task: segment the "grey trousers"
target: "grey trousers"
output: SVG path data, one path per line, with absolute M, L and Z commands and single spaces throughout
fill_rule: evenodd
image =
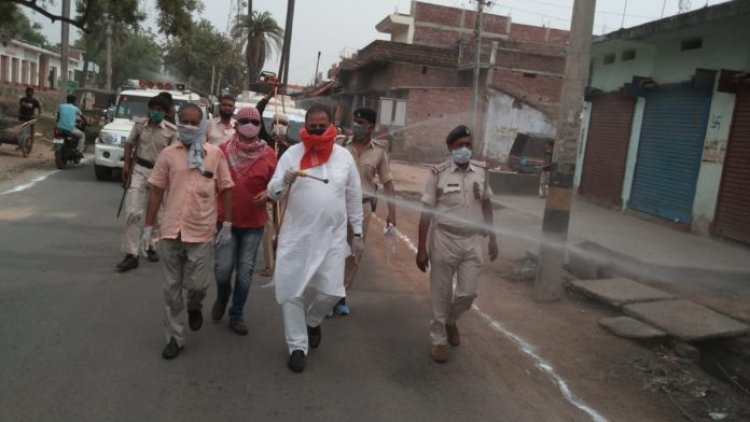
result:
M 183 289 L 187 291 L 187 310 L 201 310 L 208 287 L 214 280 L 214 246 L 212 241 L 201 243 L 188 243 L 173 239 L 160 239 L 157 244 L 158 251 L 165 277 L 163 287 L 165 305 L 164 324 L 166 341 L 169 342 L 170 338 L 174 338 L 180 347 L 185 343 L 184 326 L 180 317 L 184 306 Z

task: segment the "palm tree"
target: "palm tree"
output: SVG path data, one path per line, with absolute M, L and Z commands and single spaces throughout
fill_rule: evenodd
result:
M 284 31 L 278 24 L 269 12 L 261 12 L 254 11 L 249 15 L 238 15 L 236 23 L 232 29 L 232 37 L 240 41 L 241 45 L 244 46 L 249 78 L 250 76 L 250 89 L 255 84 L 265 62 L 267 54 L 271 52 L 277 52 L 281 49 L 283 41 Z

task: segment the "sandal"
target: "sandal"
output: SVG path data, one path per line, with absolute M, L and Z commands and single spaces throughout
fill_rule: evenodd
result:
M 269 277 L 273 274 L 273 270 L 271 268 L 265 267 L 260 273 L 261 276 L 265 277 Z

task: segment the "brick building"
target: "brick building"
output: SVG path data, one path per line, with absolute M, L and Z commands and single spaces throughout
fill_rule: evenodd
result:
M 436 161 L 445 157 L 444 139 L 448 131 L 458 124 L 470 124 L 472 84 L 476 55 L 476 43 L 474 38 L 475 12 L 467 10 L 412 1 L 410 14 L 395 13 L 386 17 L 376 25 L 377 30 L 391 35 L 391 41 L 376 40 L 332 68 L 329 74 L 337 83 L 331 98 L 337 107 L 337 123 L 347 125 L 352 109 L 364 105 L 379 109 L 379 127 L 391 138 L 391 150 L 394 155 L 417 161 Z M 567 31 L 513 23 L 510 17 L 485 13 L 483 17 L 480 69 L 479 127 L 474 129 L 482 151 L 492 161 L 503 162 L 507 157 L 516 134 L 520 132 L 546 133 L 552 135 L 554 131 L 553 119 L 558 105 L 564 65 L 564 46 L 568 38 Z

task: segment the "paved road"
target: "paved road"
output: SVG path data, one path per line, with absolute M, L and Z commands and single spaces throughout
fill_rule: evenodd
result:
M 0 420 L 6 421 L 187 421 L 230 420 L 331 421 L 407 421 L 590 420 L 589 416 L 566 401 L 557 387 L 511 342 L 497 336 L 475 315 L 462 326 L 467 340 L 450 364 L 436 365 L 427 359 L 427 329 L 429 313 L 424 276 L 413 270 L 413 255 L 409 253 L 386 266 L 383 243 L 371 242 L 351 302 L 353 315 L 324 322 L 322 346 L 312 352 L 303 375 L 287 371 L 280 310 L 270 289 L 260 287 L 269 280 L 256 276 L 247 308 L 250 336 L 235 336 L 224 323 L 214 325 L 207 316 L 202 331 L 189 333 L 185 350 L 176 361 L 162 361 L 160 265 L 143 262 L 141 268 L 123 275 L 113 272 L 118 259 L 121 223 L 114 218 L 121 190 L 116 182 L 95 182 L 90 164 L 58 172 L 24 191 L 0 196 Z M 414 228 L 413 216 L 402 218 L 401 226 Z M 216 292 L 212 286 L 204 308 L 209 309 Z

